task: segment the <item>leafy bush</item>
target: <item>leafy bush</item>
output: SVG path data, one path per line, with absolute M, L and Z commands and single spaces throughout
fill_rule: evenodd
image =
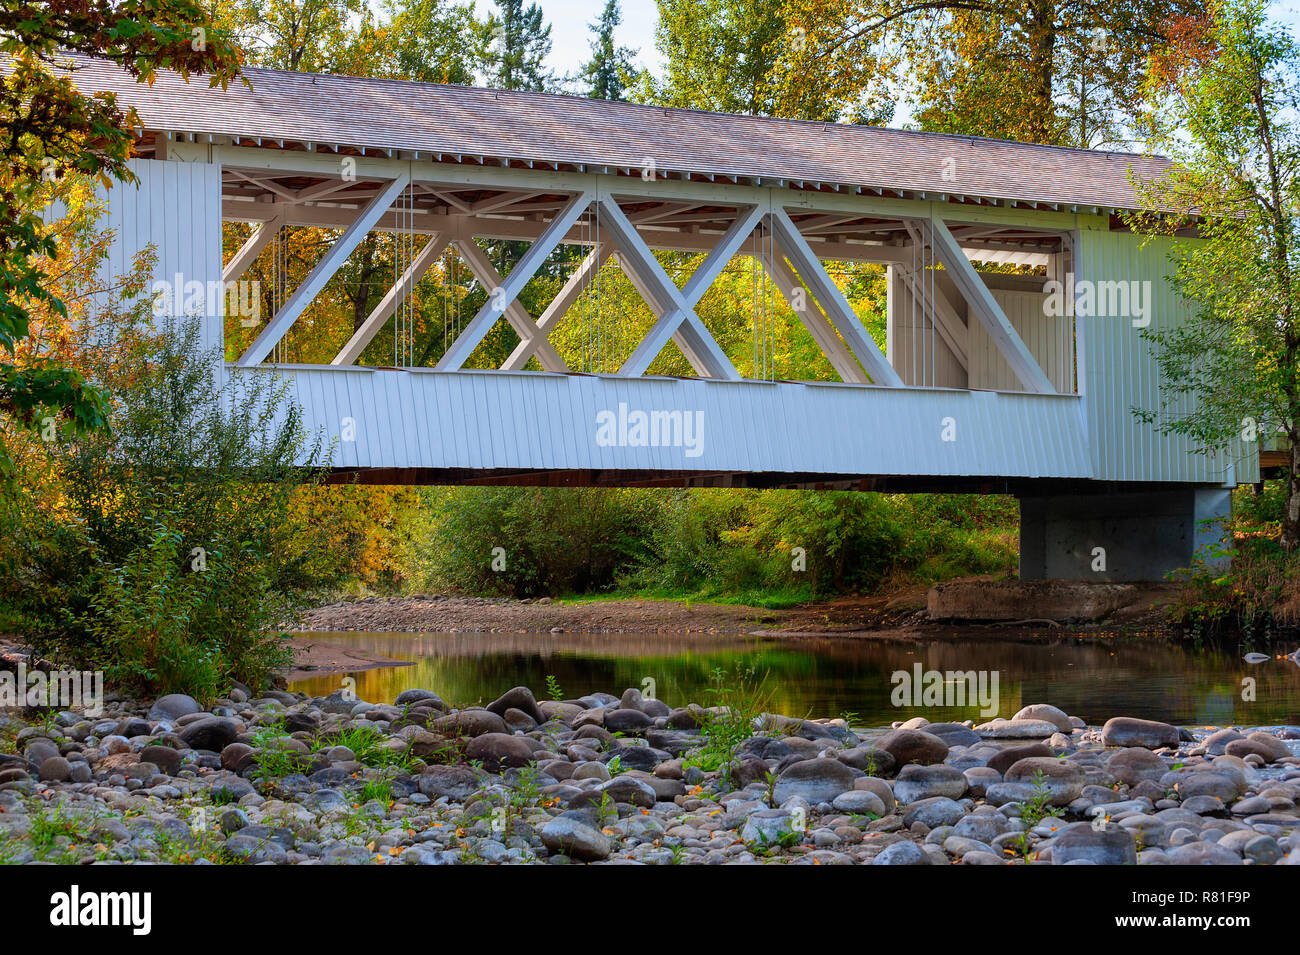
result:
M 43 656 L 74 666 L 102 669 L 140 692 L 184 691 L 208 698 L 233 678 L 260 687 L 288 660 L 280 632 L 313 594 L 339 580 L 340 554 L 324 545 L 320 523 L 290 510 L 304 472 L 320 458 L 320 442 L 307 443 L 298 407 L 289 402 L 282 386 L 266 375 L 215 382 L 216 356 L 201 347 L 197 319 L 166 324 L 157 334 L 127 336 L 105 347 L 86 376 L 112 393 L 111 430 L 60 438 L 26 455 L 19 480 L 0 500 L 8 539 L 0 547 L 0 603 L 4 617 Z
M 766 607 L 787 606 L 827 593 L 875 589 L 888 579 L 912 577 L 928 581 L 969 574 L 1004 573 L 1015 569 L 1017 505 L 1011 498 L 940 495 L 905 495 L 812 491 L 463 488 L 427 492 L 424 499 L 428 515 L 424 527 L 411 534 L 402 574 L 427 589 L 448 588 L 474 593 L 501 593 L 519 596 L 562 595 L 612 590 L 645 595 L 733 600 Z M 494 547 L 504 548 L 504 570 L 493 570 Z
M 447 586 L 472 592 L 509 594 L 520 597 L 599 591 L 612 587 L 618 575 L 647 557 L 645 529 L 653 511 L 652 496 L 646 492 L 626 489 L 456 488 L 428 492 L 427 503 L 438 515 L 415 545 L 424 579 L 434 586 Z M 505 551 L 499 554 L 494 567 L 494 547 Z
M 1279 544 L 1282 513 L 1286 498 L 1286 479 L 1267 482 L 1259 494 L 1244 486 L 1234 492 L 1233 513 L 1226 526 L 1228 542 L 1197 556 L 1191 567 L 1172 576 L 1181 586 L 1170 608 L 1171 616 L 1189 630 L 1195 638 L 1214 638 L 1230 634 L 1245 637 L 1251 645 L 1267 646 L 1278 631 L 1300 627 L 1300 552 L 1287 554 Z

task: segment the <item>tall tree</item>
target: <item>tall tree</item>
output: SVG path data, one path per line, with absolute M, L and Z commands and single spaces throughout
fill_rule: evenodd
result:
M 111 94 L 83 95 L 67 71 L 66 51 L 117 63 L 138 81 L 150 82 L 159 69 L 174 69 L 187 79 L 193 74 L 210 74 L 212 85 L 224 85 L 239 72 L 239 54 L 193 0 L 48 0 L 39 3 L 8 0 L 0 12 L 0 128 L 0 411 L 31 425 L 45 408 L 64 416 L 78 431 L 105 425 L 107 405 L 76 371 L 48 359 L 19 367 L 11 359 L 32 331 L 33 308 L 41 307 L 63 316 L 67 311 L 47 270 L 57 267 L 60 247 L 41 216 L 43 191 L 50 181 L 73 171 L 107 181 L 133 179 L 127 164 L 134 147 L 133 127 L 140 125 L 133 111 L 123 111 Z M 13 463 L 0 443 L 0 476 L 9 474 Z
M 384 12 L 387 20 L 386 31 L 388 73 L 395 77 L 420 81 L 473 86 L 477 74 L 486 67 L 490 35 L 486 25 L 475 18 L 473 3 L 459 3 L 446 0 L 384 0 Z
M 351 74 L 355 65 L 367 63 L 367 57 L 356 55 L 355 48 L 368 35 L 373 35 L 372 18 L 363 0 L 216 0 L 215 8 L 220 21 L 233 32 L 251 64 L 294 71 Z
M 1153 146 L 1167 152 L 1177 164 L 1165 178 L 1139 185 L 1149 207 L 1173 210 L 1173 214 L 1130 217 L 1134 227 L 1149 235 L 1168 235 L 1193 226 L 1202 241 L 1173 244 L 1171 281 L 1192 306 L 1184 323 L 1149 334 L 1161 371 L 1160 407 L 1140 412 L 1163 432 L 1188 436 L 1206 453 L 1223 448 L 1232 438 L 1253 439 L 1279 427 L 1291 439 L 1290 473 L 1280 541 L 1286 551 L 1300 550 L 1300 50 L 1286 30 L 1266 20 L 1264 0 L 1221 0 L 1199 34 L 1162 59 L 1151 80 L 1148 125 Z
M 551 50 L 551 27 L 545 20 L 541 9 L 535 2 L 524 6 L 523 0 L 495 0 L 498 12 L 489 18 L 488 30 L 492 38 L 489 52 L 488 84 L 496 88 L 537 92 L 546 91 L 552 84 L 553 76 L 544 63 Z
M 581 79 L 587 84 L 587 94 L 590 98 L 610 100 L 622 100 L 633 70 L 632 64 L 634 52 L 631 48 L 617 46 L 614 34 L 622 19 L 619 0 L 607 0 L 599 20 L 588 25 L 594 35 L 591 45 L 592 55 L 582 68 Z
M 1203 11 L 1205 0 L 786 0 L 783 15 L 799 43 L 791 44 L 778 72 L 818 76 L 827 89 L 843 94 L 897 84 L 918 102 L 917 121 L 925 128 L 1072 146 L 1118 145 L 1130 138 L 1127 127 L 1138 104 L 1149 57 L 1168 45 L 1170 24 Z

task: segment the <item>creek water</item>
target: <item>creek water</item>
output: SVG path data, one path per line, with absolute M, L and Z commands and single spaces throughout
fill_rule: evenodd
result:
M 1132 637 L 1105 642 L 1058 634 L 1023 640 L 895 641 L 720 636 L 652 633 L 315 633 L 306 636 L 411 663 L 351 674 L 361 700 L 389 703 L 406 688 L 429 688 L 455 707 L 489 702 L 510 687 L 523 684 L 543 698 L 550 675 L 566 699 L 600 691 L 620 694 L 626 687 L 653 688 L 654 695 L 671 706 L 694 702 L 709 705 L 715 670 L 733 683 L 737 667 L 752 669 L 762 681 L 771 711 L 804 718 L 847 716 L 854 725 L 874 727 L 920 715 L 934 722 L 989 718 L 974 701 L 946 707 L 896 705 L 894 673 L 924 671 L 982 671 L 990 689 L 996 673 L 996 715 L 1010 718 L 1022 705 L 1046 701 L 1092 724 L 1120 714 L 1186 725 L 1300 724 L 1300 666 L 1284 658 L 1249 665 L 1239 653 L 1146 643 Z M 290 689 L 323 696 L 342 686 L 343 673 L 313 675 L 293 682 Z

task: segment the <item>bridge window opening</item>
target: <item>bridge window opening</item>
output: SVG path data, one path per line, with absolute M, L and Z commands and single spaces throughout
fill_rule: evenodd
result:
M 260 286 L 260 316 L 226 315 L 226 359 L 238 360 L 305 282 L 319 290 L 266 352 L 264 360 L 277 364 L 524 371 L 839 382 L 923 388 L 1077 393 L 1074 321 L 1045 307 L 1048 283 L 1072 270 L 1069 235 L 1045 230 L 742 204 L 630 194 L 600 199 L 561 192 L 422 182 L 410 172 L 402 182 L 368 179 L 346 182 L 327 177 L 223 169 L 226 272 Z M 389 202 L 346 256 L 330 252 L 372 205 Z M 531 258 L 526 282 L 508 277 L 561 216 L 567 229 Z M 515 295 L 488 316 L 486 306 L 507 284 Z M 323 278 L 316 274 L 328 259 L 334 268 Z

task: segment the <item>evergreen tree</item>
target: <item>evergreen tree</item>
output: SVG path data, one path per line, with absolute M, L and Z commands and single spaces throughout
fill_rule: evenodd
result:
M 594 99 L 623 100 L 627 84 L 627 78 L 632 72 L 632 60 L 635 52 L 629 47 L 616 47 L 614 36 L 615 29 L 622 21 L 619 0 L 608 0 L 599 20 L 589 25 L 594 35 L 591 46 L 593 57 L 582 66 L 581 78 L 587 85 L 587 96 Z
M 489 29 L 492 39 L 488 52 L 488 85 L 502 89 L 544 92 L 552 85 L 553 76 L 545 66 L 545 59 L 551 51 L 551 26 L 545 22 L 542 10 L 535 2 L 525 7 L 523 0 L 494 0 L 499 11 L 489 19 Z

